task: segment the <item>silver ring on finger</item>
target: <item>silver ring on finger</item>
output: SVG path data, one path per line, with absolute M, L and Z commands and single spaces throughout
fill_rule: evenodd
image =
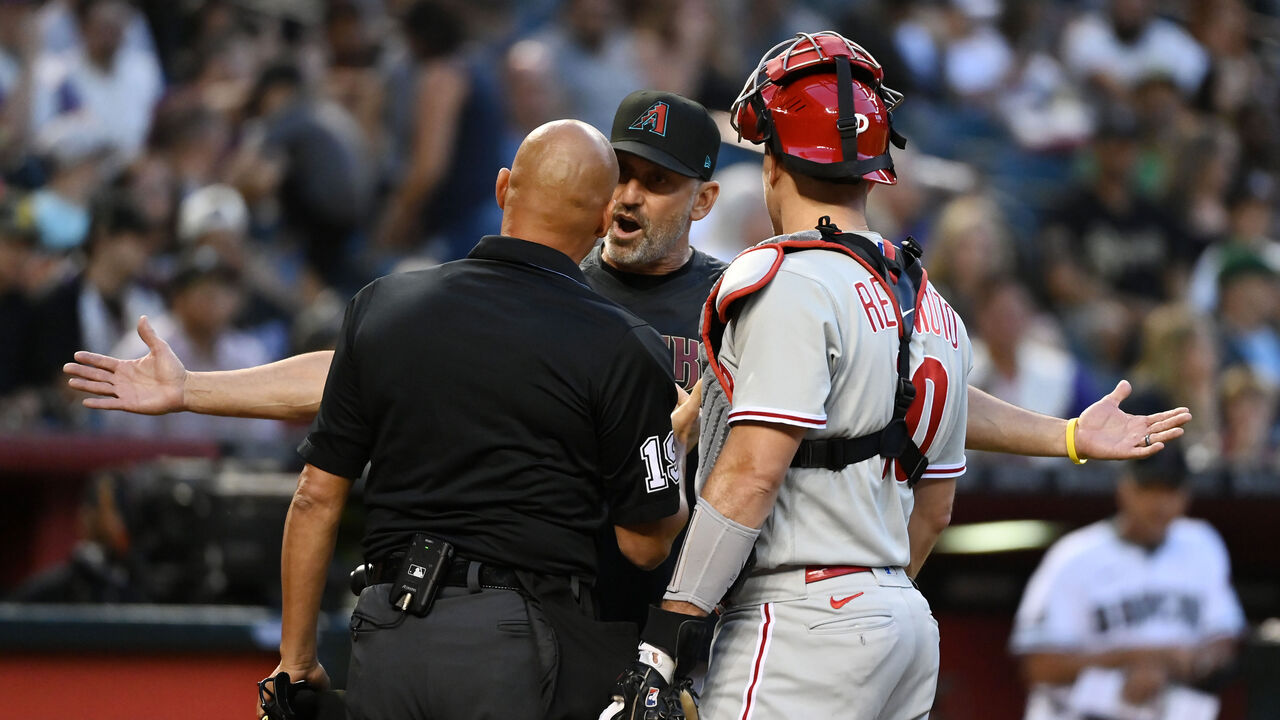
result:
M 1148 432 L 1144 439 L 1144 443 L 1145 447 L 1150 447 L 1151 445 L 1151 436 Z

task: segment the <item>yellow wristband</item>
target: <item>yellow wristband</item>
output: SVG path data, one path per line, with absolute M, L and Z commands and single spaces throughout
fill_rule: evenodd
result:
M 1077 455 L 1076 444 L 1076 434 L 1079 417 L 1068 420 L 1066 428 L 1066 441 L 1067 453 L 1072 462 L 1078 465 L 1086 464 L 1087 459 L 1081 458 Z

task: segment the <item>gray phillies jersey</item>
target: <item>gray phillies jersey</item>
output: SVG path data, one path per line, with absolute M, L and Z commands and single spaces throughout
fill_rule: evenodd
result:
M 698 488 L 701 492 L 732 424 L 746 420 L 785 424 L 808 429 L 806 439 L 862 436 L 882 429 L 893 416 L 899 342 L 897 313 L 887 291 L 863 265 L 840 251 L 806 250 L 785 254 L 772 281 L 740 302 L 736 313 L 729 318 L 717 360 L 722 363 L 727 389 L 709 368 L 705 373 Z M 790 468 L 756 544 L 756 572 L 791 566 L 824 565 L 907 566 L 910 560 L 907 524 L 913 505 L 913 493 L 893 464 L 878 456 L 835 471 L 818 468 Z M 971 366 L 971 346 L 962 320 L 927 282 L 919 306 L 905 317 L 915 322 L 910 367 L 918 397 L 907 419 L 915 440 L 931 464 L 923 478 L 957 478 L 965 469 L 964 443 L 967 417 L 967 379 Z M 817 240 L 821 234 L 812 231 L 774 238 L 738 256 L 726 271 L 715 302 L 717 308 L 759 285 L 777 261 L 779 249 L 768 245 L 786 239 Z M 861 233 L 876 243 L 884 243 L 876 233 Z

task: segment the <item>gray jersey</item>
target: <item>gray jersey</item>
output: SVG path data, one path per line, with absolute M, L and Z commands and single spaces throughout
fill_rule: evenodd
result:
M 725 372 L 727 392 L 710 372 L 704 378 L 706 398 L 698 485 L 701 490 L 729 427 L 740 421 L 761 421 L 807 428 L 806 439 L 856 437 L 881 430 L 892 418 L 899 337 L 897 312 L 885 287 L 859 262 L 838 252 L 810 250 L 786 254 L 769 285 L 743 300 L 739 313 L 728 322 L 718 358 Z M 787 566 L 824 565 L 907 566 L 911 560 L 907 528 L 914 495 L 895 465 L 877 456 L 835 472 L 818 468 L 792 468 L 756 544 L 756 572 Z M 967 379 L 971 365 L 970 343 L 963 322 L 932 286 L 926 286 L 920 305 L 906 320 L 915 322 L 910 367 L 919 397 L 907 419 L 915 440 L 930 462 L 925 478 L 956 478 L 965 472 L 964 442 L 967 416 Z M 759 248 L 740 255 L 726 272 L 717 302 L 760 283 L 778 255 Z M 817 231 L 789 236 L 797 239 L 818 239 Z M 883 242 L 877 234 L 862 233 L 874 241 Z

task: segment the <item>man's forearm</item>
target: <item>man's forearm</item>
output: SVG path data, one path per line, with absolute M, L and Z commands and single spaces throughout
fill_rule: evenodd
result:
M 733 426 L 702 492 L 702 498 L 726 519 L 746 528 L 759 529 L 771 513 L 779 490 L 805 431 L 801 428 L 765 423 L 743 422 Z M 681 600 L 664 600 L 662 607 L 668 610 L 693 615 L 707 615 L 706 611 L 691 603 Z M 741 556 L 712 557 L 720 562 L 737 563 L 734 567 L 741 567 L 748 557 L 744 551 Z M 686 537 L 686 548 L 681 552 L 715 552 L 724 548 L 689 548 L 690 542 Z
M 293 421 L 311 421 L 318 410 L 333 355 L 332 351 L 321 351 L 296 356 L 265 365 L 238 370 L 188 373 L 183 390 L 184 410 L 200 414 Z
M 1159 665 L 1169 671 L 1171 677 L 1185 681 L 1186 671 L 1181 668 L 1186 664 L 1187 650 L 1178 648 L 1145 648 L 1139 647 L 1092 653 L 1050 652 L 1029 654 L 1023 658 L 1022 667 L 1027 682 L 1032 684 L 1039 683 L 1062 685 L 1072 683 L 1084 669 L 1092 667 L 1125 669 L 1139 664 L 1148 663 Z
M 321 597 L 334 547 L 348 482 L 307 464 L 302 473 L 286 518 L 281 552 L 282 612 L 282 636 L 280 650 L 283 665 L 293 667 L 308 666 L 316 662 L 316 629 Z
M 1066 420 L 1039 414 L 1008 403 L 970 385 L 968 395 L 969 409 L 966 430 L 966 449 L 1033 456 L 1064 457 L 1067 451 L 1065 438 Z
M 914 506 L 908 522 L 908 533 L 910 552 L 910 565 L 907 569 L 908 577 L 915 578 L 934 547 L 942 531 L 949 525 L 954 499 L 956 480 L 942 480 L 923 480 L 914 487 Z

